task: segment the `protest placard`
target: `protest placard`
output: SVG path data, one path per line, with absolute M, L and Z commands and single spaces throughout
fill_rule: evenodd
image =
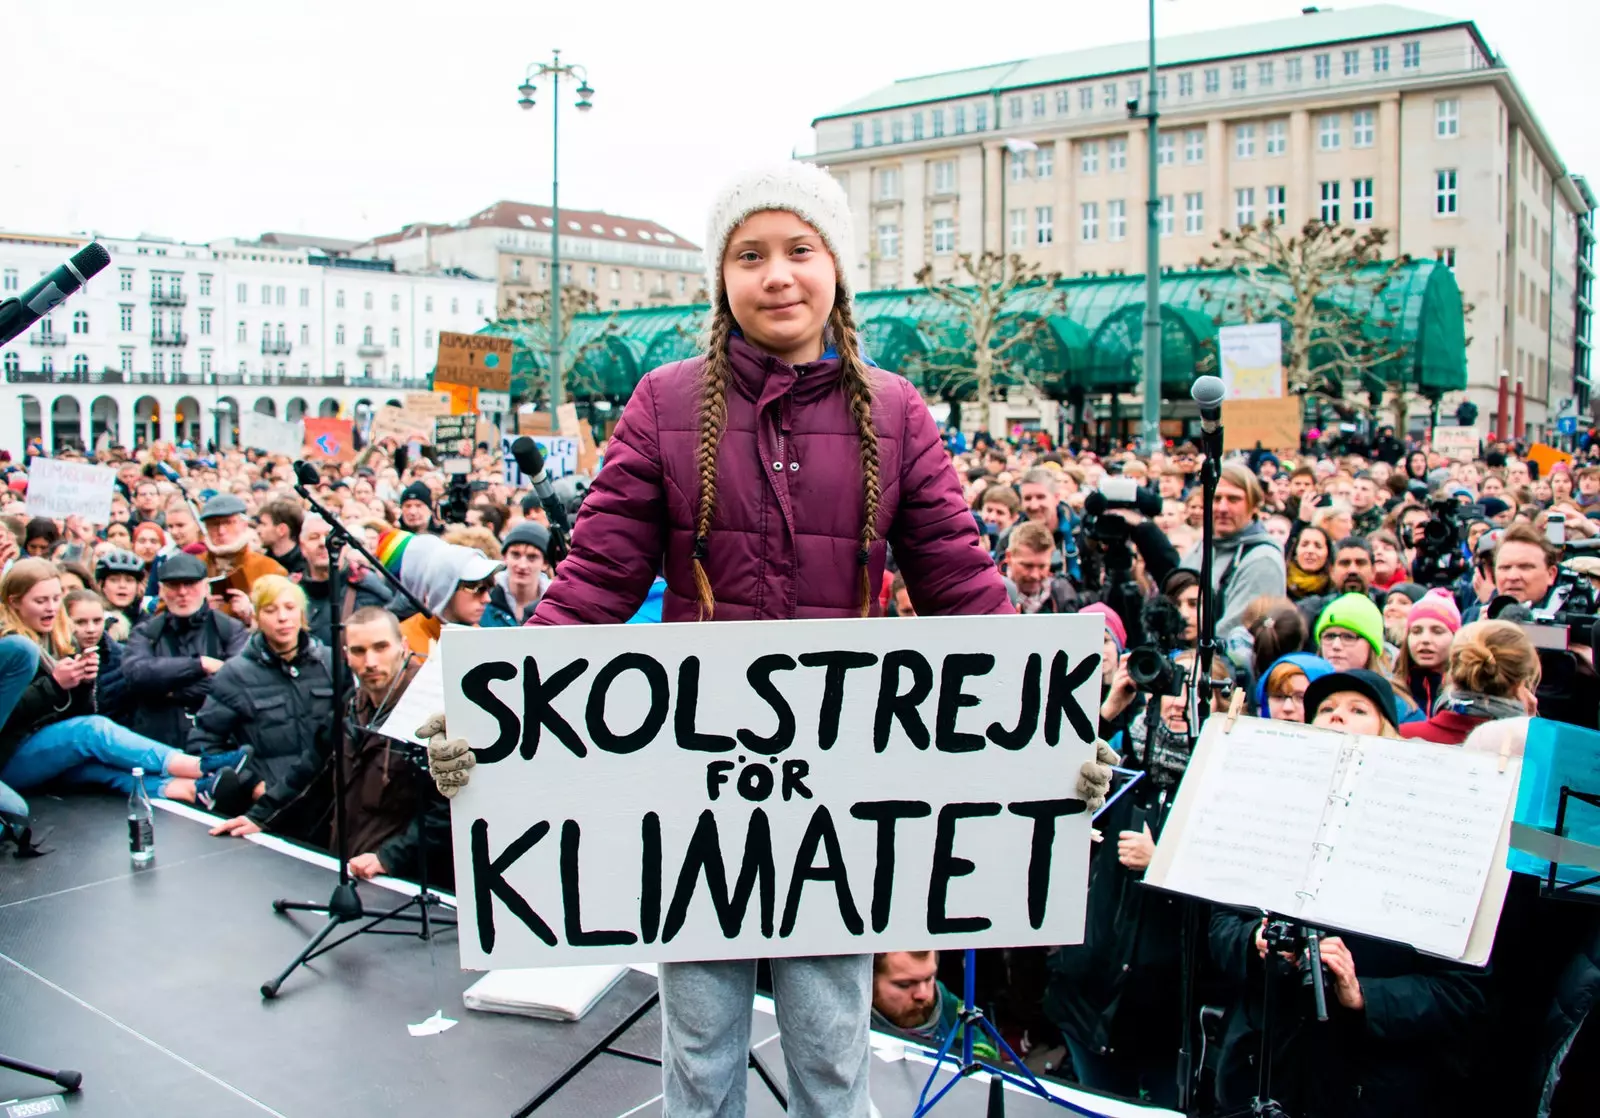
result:
M 386 404 L 377 409 L 373 416 L 369 437 L 374 441 L 387 437 L 405 439 L 416 433 L 429 431 L 434 419 L 412 413 L 402 407 Z
M 451 394 L 444 390 L 420 392 L 407 392 L 403 399 L 404 409 L 412 415 L 430 420 L 439 416 L 451 414 Z
M 540 434 L 530 436 L 539 447 L 544 459 L 547 477 L 553 480 L 577 472 L 580 461 L 581 449 L 580 440 Z M 511 448 L 516 436 L 505 435 L 499 440 L 508 484 L 519 485 L 527 483 L 529 479 L 517 466 Z
M 1281 399 L 1284 395 L 1282 356 L 1282 328 L 1277 322 L 1223 326 L 1218 329 L 1219 373 L 1225 385 L 1225 400 L 1258 399 Z
M 1082 938 L 1091 820 L 1074 788 L 1097 731 L 1103 620 L 1091 614 L 1021 617 L 929 617 L 895 626 L 836 620 L 469 630 L 446 628 L 440 643 L 449 731 L 472 743 L 478 766 L 451 805 L 462 963 L 466 969 L 851 953 L 919 946 L 947 948 L 1072 944 Z
M 356 454 L 353 441 L 353 422 L 349 419 L 327 418 L 309 418 L 304 421 L 304 453 L 306 457 L 338 461 L 354 461 Z
M 110 508 L 117 473 L 111 468 L 82 463 L 35 457 L 29 461 L 26 501 L 29 515 L 61 520 L 75 515 L 90 524 L 107 524 L 110 520 Z
M 509 391 L 513 354 L 513 343 L 510 338 L 485 335 L 441 331 L 434 379 L 436 385 L 447 384 L 502 391 Z
M 1430 441 L 1433 450 L 1446 457 L 1461 461 L 1472 461 L 1477 458 L 1479 449 L 1479 433 L 1476 427 L 1451 425 L 1433 427 Z
M 477 426 L 477 416 L 471 413 L 463 415 L 441 416 L 434 420 L 433 425 L 435 446 L 449 453 L 457 453 L 462 442 L 472 442 L 475 438 Z
M 253 410 L 239 412 L 239 438 L 241 446 L 270 454 L 292 456 L 300 456 L 305 441 L 302 423 L 282 420 Z

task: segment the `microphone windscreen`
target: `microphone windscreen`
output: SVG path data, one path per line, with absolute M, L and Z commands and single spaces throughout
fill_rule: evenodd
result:
M 1197 378 L 1192 385 L 1191 392 L 1192 399 L 1201 406 L 1207 408 L 1220 406 L 1226 392 L 1225 384 L 1220 378 L 1213 375 L 1206 375 Z
M 321 480 L 321 475 L 315 466 L 304 460 L 297 460 L 293 466 L 298 483 L 309 488 L 318 485 Z
M 91 242 L 74 255 L 71 259 L 72 264 L 85 279 L 94 276 L 110 264 L 109 252 L 98 242 Z
M 520 436 L 513 443 L 511 449 L 513 457 L 522 473 L 530 477 L 539 474 L 544 468 L 543 456 L 537 442 L 528 436 Z

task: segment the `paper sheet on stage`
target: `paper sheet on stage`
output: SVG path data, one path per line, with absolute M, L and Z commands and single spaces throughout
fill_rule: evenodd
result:
M 376 727 L 378 732 L 393 739 L 414 744 L 418 742 L 414 732 L 430 717 L 444 712 L 444 677 L 438 653 L 437 641 L 430 643 L 429 656 L 418 670 L 407 688 L 382 724 Z
M 620 964 L 570 967 L 491 970 L 463 993 L 463 1002 L 468 1009 L 513 1014 L 550 1020 L 579 1021 L 629 970 Z

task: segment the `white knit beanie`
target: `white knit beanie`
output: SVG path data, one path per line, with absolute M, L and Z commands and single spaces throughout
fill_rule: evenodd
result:
M 709 214 L 705 247 L 708 292 L 714 302 L 721 288 L 722 261 L 730 234 L 752 214 L 770 209 L 794 213 L 819 233 L 836 262 L 839 275 L 839 300 L 849 300 L 846 276 L 853 245 L 853 227 L 847 195 L 832 175 L 811 163 L 789 162 L 746 172 L 724 187 L 718 194 Z

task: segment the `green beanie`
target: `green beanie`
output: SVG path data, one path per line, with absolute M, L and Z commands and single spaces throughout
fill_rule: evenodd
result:
M 1325 629 L 1336 627 L 1356 633 L 1372 646 L 1375 658 L 1383 654 L 1384 630 L 1383 614 L 1365 594 L 1349 593 L 1336 598 L 1323 609 L 1315 624 L 1314 638 L 1319 645 Z

